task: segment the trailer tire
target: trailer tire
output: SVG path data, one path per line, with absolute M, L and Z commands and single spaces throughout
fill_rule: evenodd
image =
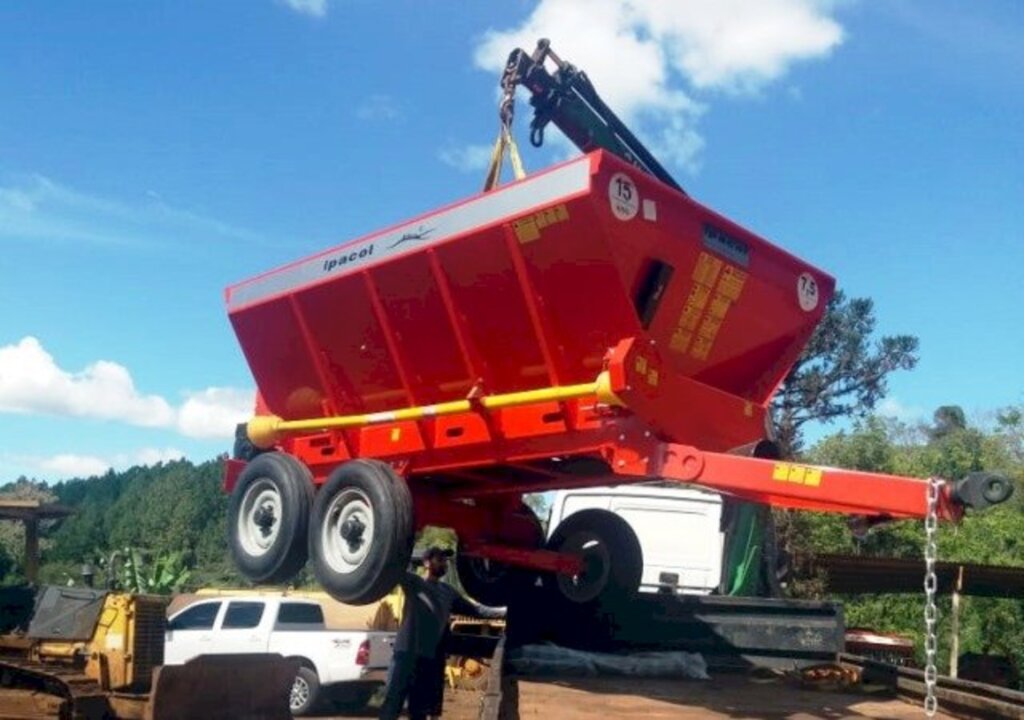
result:
M 456 556 L 456 570 L 460 583 L 468 595 L 479 603 L 491 607 L 507 607 L 536 576 L 535 572 L 465 554 L 460 551 Z M 513 513 L 525 517 L 533 526 L 534 540 L 530 549 L 541 547 L 544 541 L 543 528 L 535 513 L 524 503 Z
M 315 497 L 309 529 L 309 552 L 317 580 L 332 597 L 344 603 L 362 605 L 380 600 L 399 583 L 409 564 L 414 540 L 414 523 L 412 497 L 406 482 L 387 464 L 373 460 L 353 460 L 343 464 L 334 470 Z
M 313 478 L 308 468 L 296 458 L 280 452 L 262 453 L 250 461 L 242 471 L 230 497 L 228 512 L 228 545 L 236 567 L 251 582 L 259 584 L 274 584 L 288 581 L 300 571 L 307 559 L 306 537 L 310 510 L 313 499 Z
M 581 575 L 573 577 L 562 575 L 555 576 L 552 584 L 562 598 L 574 605 L 597 605 L 610 609 L 632 598 L 638 590 L 641 581 L 643 568 L 642 548 L 634 531 L 626 521 L 610 511 L 598 509 L 585 509 L 569 515 L 555 530 L 548 543 L 548 549 L 559 552 L 583 554 L 585 567 Z

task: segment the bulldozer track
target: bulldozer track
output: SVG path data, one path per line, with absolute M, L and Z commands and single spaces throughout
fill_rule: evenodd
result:
M 0 656 L 0 700 L 9 695 L 31 696 L 37 713 L 45 713 L 30 715 L 9 715 L 4 711 L 0 711 L 0 718 L 33 717 L 50 717 L 61 720 L 89 720 L 103 717 L 108 711 L 106 695 L 98 683 L 77 669 Z M 19 707 L 17 702 L 0 702 L 3 707 Z

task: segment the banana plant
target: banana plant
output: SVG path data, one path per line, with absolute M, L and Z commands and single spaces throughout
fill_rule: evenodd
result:
M 132 547 L 126 547 L 111 554 L 105 563 L 108 586 L 112 589 L 130 593 L 168 595 L 179 591 L 192 575 L 182 552 L 159 553 Z

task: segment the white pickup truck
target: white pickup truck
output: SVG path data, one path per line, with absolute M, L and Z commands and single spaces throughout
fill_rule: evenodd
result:
M 385 681 L 392 654 L 394 633 L 365 630 L 325 630 L 323 609 L 317 601 L 287 597 L 225 596 L 196 602 L 172 615 L 169 619 L 165 642 L 165 665 L 181 664 L 199 655 L 247 653 L 278 653 L 285 657 L 299 659 L 301 666 L 291 691 L 290 704 L 293 715 L 306 714 L 327 697 L 351 707 L 365 706 L 373 692 Z

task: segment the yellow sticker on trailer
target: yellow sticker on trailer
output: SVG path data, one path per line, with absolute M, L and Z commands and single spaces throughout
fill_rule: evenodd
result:
M 814 487 L 820 486 L 824 475 L 823 471 L 819 468 L 789 463 L 775 463 L 773 470 L 773 479 L 777 481 L 794 483 Z

